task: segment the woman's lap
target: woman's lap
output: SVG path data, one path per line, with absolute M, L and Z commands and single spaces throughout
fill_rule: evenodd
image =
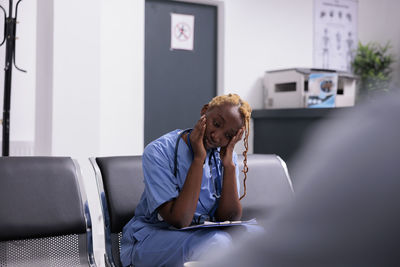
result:
M 183 231 L 163 229 L 155 230 L 145 239 L 139 243 L 135 244 L 133 259 L 134 266 L 182 266 L 184 262 L 188 261 L 197 260 L 203 257 L 208 253 L 217 249 L 224 249 L 230 247 L 232 244 L 232 239 L 229 233 L 222 230 L 209 228 L 207 229 L 202 229 Z

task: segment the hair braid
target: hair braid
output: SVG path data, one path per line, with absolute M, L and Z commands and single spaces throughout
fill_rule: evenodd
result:
M 242 154 L 243 154 L 244 157 L 243 162 L 243 168 L 242 172 L 244 173 L 244 178 L 243 182 L 244 190 L 243 195 L 239 198 L 240 200 L 244 198 L 246 195 L 246 184 L 248 168 L 247 163 L 248 142 L 249 132 L 249 121 L 246 121 L 245 131 L 244 144 L 245 149 Z
M 238 94 L 230 94 L 214 97 L 209 103 L 209 107 L 218 106 L 228 103 L 237 106 L 244 122 L 245 129 L 244 144 L 245 149 L 242 153 L 244 157 L 243 162 L 243 167 L 242 171 L 244 174 L 244 178 L 243 182 L 244 190 L 243 195 L 239 199 L 243 199 L 246 195 L 246 184 L 248 168 L 247 163 L 248 141 L 249 136 L 250 132 L 250 126 L 251 108 L 249 104 L 245 101 L 240 98 Z

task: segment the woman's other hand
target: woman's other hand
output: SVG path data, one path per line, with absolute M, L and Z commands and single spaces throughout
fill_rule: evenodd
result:
M 230 165 L 233 165 L 232 157 L 234 148 L 238 141 L 239 142 L 242 138 L 244 130 L 244 127 L 242 127 L 230 141 L 226 147 L 222 147 L 220 153 L 221 158 L 223 166 L 226 167 Z
M 206 116 L 202 115 L 194 127 L 194 128 L 190 135 L 190 141 L 193 151 L 195 160 L 196 159 L 201 159 L 203 163 L 206 157 L 206 150 L 203 143 L 205 130 L 206 128 Z

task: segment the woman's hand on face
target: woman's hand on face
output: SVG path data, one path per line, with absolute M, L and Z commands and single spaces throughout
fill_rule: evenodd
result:
M 203 143 L 205 130 L 206 128 L 206 116 L 204 115 L 203 114 L 194 127 L 194 128 L 190 135 L 190 140 L 194 155 L 194 159 L 195 158 L 201 159 L 203 161 L 204 161 L 206 157 L 206 150 Z
M 232 158 L 234 147 L 238 141 L 240 141 L 242 138 L 244 130 L 244 127 L 243 127 L 239 129 L 239 130 L 233 138 L 231 139 L 226 147 L 222 147 L 220 153 L 221 158 L 223 166 L 225 167 L 229 165 L 229 164 L 233 164 Z

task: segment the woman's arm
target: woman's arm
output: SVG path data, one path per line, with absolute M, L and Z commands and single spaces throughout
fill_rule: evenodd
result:
M 239 200 L 239 195 L 237 189 L 236 169 L 235 165 L 232 160 L 233 150 L 236 143 L 242 138 L 243 132 L 243 128 L 238 131 L 238 132 L 231 140 L 226 148 L 221 148 L 221 155 L 222 163 L 224 167 L 223 184 L 221 195 L 218 207 L 216 211 L 215 216 L 218 221 L 233 220 L 240 220 L 242 213 L 242 208 L 241 204 Z
M 203 173 L 203 166 L 206 155 L 206 151 L 203 144 L 203 139 L 206 119 L 204 114 L 196 124 L 190 135 L 190 141 L 192 146 L 194 157 L 188 172 L 182 189 L 177 198 L 167 202 L 160 206 L 159 213 L 166 222 L 178 228 L 189 226 L 192 221 L 197 205 L 200 193 Z

